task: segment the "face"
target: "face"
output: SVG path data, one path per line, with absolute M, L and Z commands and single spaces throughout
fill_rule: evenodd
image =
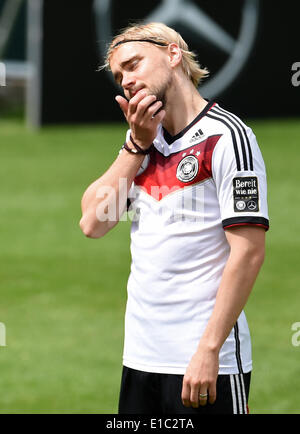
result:
M 167 48 L 158 47 L 150 43 L 127 42 L 116 48 L 111 57 L 110 62 L 110 66 L 115 79 L 116 83 L 122 87 L 124 92 L 125 97 L 129 100 L 141 89 L 145 90 L 148 95 L 156 95 L 157 99 L 166 104 L 167 96 L 167 92 L 172 83 L 172 69 L 170 65 Z

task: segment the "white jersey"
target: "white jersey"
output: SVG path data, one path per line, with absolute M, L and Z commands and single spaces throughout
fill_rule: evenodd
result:
M 224 229 L 240 225 L 255 225 L 268 229 L 267 192 L 265 165 L 254 134 L 238 117 L 224 110 L 214 103 L 209 103 L 193 122 L 173 138 L 160 126 L 151 152 L 145 159 L 129 192 L 130 207 L 133 211 L 131 233 L 131 247 L 132 263 L 128 286 L 128 296 L 125 323 L 125 338 L 123 360 L 124 366 L 148 372 L 183 374 L 196 350 L 213 310 L 218 289 L 224 268 L 229 255 L 229 248 Z M 219 357 L 219 374 L 232 374 L 251 371 L 252 367 L 250 334 L 244 312 L 243 311 L 221 349 Z

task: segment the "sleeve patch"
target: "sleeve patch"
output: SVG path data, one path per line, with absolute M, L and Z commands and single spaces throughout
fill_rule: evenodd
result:
M 234 212 L 259 212 L 259 192 L 258 181 L 257 177 L 237 177 L 233 179 L 233 192 L 234 208 Z

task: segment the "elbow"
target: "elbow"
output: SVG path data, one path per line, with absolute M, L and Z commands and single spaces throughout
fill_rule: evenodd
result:
M 265 259 L 265 251 L 264 247 L 260 246 L 260 249 L 258 246 L 254 248 L 247 245 L 244 249 L 232 250 L 231 252 L 231 256 L 238 266 L 242 266 L 257 272 L 259 271 L 263 264 Z
M 96 239 L 97 239 L 104 235 L 103 233 L 102 235 L 98 228 L 95 228 L 93 224 L 92 224 L 83 216 L 80 221 L 79 224 L 80 228 L 83 233 L 87 238 Z
M 261 268 L 265 260 L 265 248 L 261 249 L 254 255 L 254 258 L 256 262 L 259 269 Z
M 256 270 L 258 273 L 263 264 L 265 259 L 265 249 L 263 248 L 258 248 L 260 249 L 255 249 L 248 252 L 249 253 L 245 255 L 245 261 L 252 269 L 256 269 Z

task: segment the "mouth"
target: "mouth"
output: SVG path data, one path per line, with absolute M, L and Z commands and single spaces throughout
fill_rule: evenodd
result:
M 130 99 L 134 97 L 137 93 L 143 89 L 143 87 L 142 87 L 138 89 L 133 91 L 130 91 Z

